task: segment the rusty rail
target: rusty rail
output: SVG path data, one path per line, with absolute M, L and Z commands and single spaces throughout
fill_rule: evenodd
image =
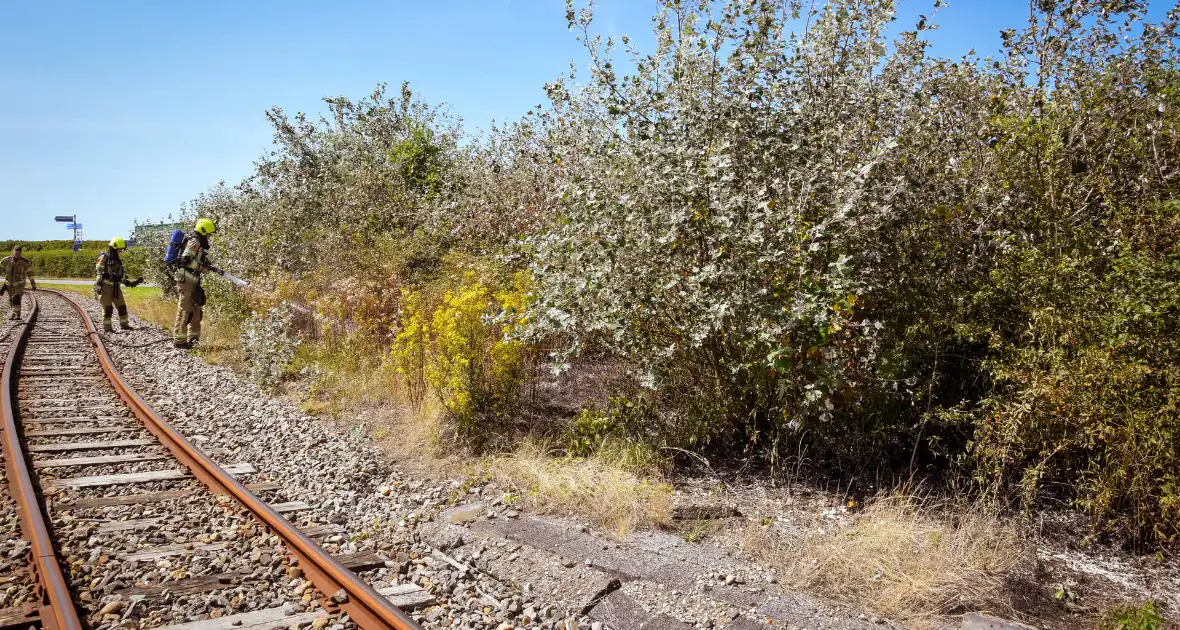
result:
M 71 597 L 69 586 L 61 570 L 27 464 L 16 423 L 13 395 L 16 358 L 27 340 L 27 336 L 37 317 L 37 303 L 34 295 L 30 293 L 31 306 L 24 318 L 21 329 L 11 343 L 0 378 L 0 410 L 3 432 L 3 449 L 10 493 L 16 503 L 23 537 L 30 545 L 30 566 L 36 580 L 36 591 L 39 597 L 38 610 L 43 628 L 47 630 L 79 630 L 83 627 Z
M 364 630 L 421 630 L 417 623 L 364 582 L 228 473 L 164 420 L 126 383 L 113 363 L 89 315 L 79 304 L 58 292 L 53 291 L 68 301 L 81 316 L 104 372 L 119 396 L 145 425 L 195 477 L 214 491 L 233 497 L 272 533 L 278 537 L 297 560 L 305 575 L 326 596 L 320 601 L 327 610 L 341 609 Z M 343 590 L 344 598 L 334 597 Z

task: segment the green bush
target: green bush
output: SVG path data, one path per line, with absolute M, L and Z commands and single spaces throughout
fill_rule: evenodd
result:
M 283 304 L 263 311 L 255 313 L 242 324 L 240 336 L 240 343 L 248 374 L 257 385 L 264 389 L 275 389 L 289 371 L 301 340 L 292 335 L 292 316 L 290 307 Z
M 658 49 L 625 78 L 613 70 L 612 45 L 592 35 L 590 11 L 567 13 L 591 54 L 590 80 L 574 89 L 562 80 L 547 86 L 553 105 L 540 121 L 558 169 L 559 219 L 528 239 L 536 288 L 533 337 L 558 341 L 558 359 L 594 350 L 627 360 L 660 410 L 661 438 L 725 452 L 743 444 L 760 445 L 772 460 L 806 446 L 810 458 L 856 473 L 881 466 L 963 468 L 991 489 L 1022 489 L 1029 500 L 1046 489 L 1069 488 L 1073 499 L 1105 522 L 1143 541 L 1180 537 L 1174 314 L 1180 275 L 1175 199 L 1180 198 L 1180 100 L 1175 14 L 1159 24 L 1143 24 L 1145 4 L 1089 1 L 1035 4 L 1028 28 L 1004 31 L 1005 54 L 996 59 L 945 60 L 927 54 L 924 22 L 890 42 L 893 2 L 824 2 L 796 39 L 788 17 L 769 4 L 667 2 L 655 23 Z
M 995 481 L 1020 484 L 1030 499 L 1045 481 L 1072 483 L 1079 489 L 1079 502 L 1091 512 L 1125 526 L 1141 540 L 1170 539 L 1180 522 L 1180 391 L 1180 247 L 1175 237 L 1180 228 L 1180 211 L 1175 204 L 1163 204 L 1125 215 L 1116 212 L 1109 223 L 1122 226 L 1122 241 L 1112 253 L 1084 255 L 1076 249 L 1065 254 L 1029 247 L 994 274 L 991 301 L 1021 305 L 1026 324 L 984 362 L 995 383 L 990 397 L 984 400 L 974 449 L 979 461 L 978 473 Z
M 106 250 L 107 243 L 103 241 L 83 241 L 82 246 L 76 253 L 72 249 L 72 241 L 66 240 L 47 241 L 0 241 L 0 257 L 10 255 L 13 245 L 22 245 L 22 255 L 33 263 L 34 277 L 53 278 L 93 278 L 98 254 Z M 125 266 L 130 277 L 138 277 L 143 267 L 134 248 L 123 253 Z
M 1160 630 L 1165 627 L 1165 621 L 1158 611 L 1154 601 L 1148 600 L 1142 606 L 1126 605 L 1118 606 L 1105 613 L 1097 626 L 1101 630 Z
M 53 250 L 72 250 L 72 240 L 65 239 L 63 240 L 29 241 L 11 240 L 0 240 L 0 251 L 6 255 L 10 254 L 13 247 L 17 245 L 21 245 L 24 255 L 34 251 Z M 90 240 L 83 240 L 79 249 L 92 250 L 100 250 L 106 248 L 108 241 Z
M 525 375 L 526 346 L 511 336 L 518 326 L 525 302 L 524 293 L 519 288 L 495 292 L 470 276 L 453 288 L 447 290 L 432 311 L 427 311 L 418 294 L 409 291 L 404 298 L 406 311 L 402 329 L 394 340 L 391 355 L 398 372 L 404 379 L 411 401 L 420 402 L 426 386 L 438 396 L 454 423 L 456 438 L 474 444 L 486 442 L 493 435 L 497 420 L 518 409 Z

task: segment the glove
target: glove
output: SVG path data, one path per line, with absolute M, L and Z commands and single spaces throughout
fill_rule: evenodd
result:
M 136 287 L 143 283 L 144 281 L 145 280 L 141 277 L 136 279 L 135 279 L 131 285 L 132 287 Z
M 101 282 L 96 282 L 93 286 L 93 293 L 96 297 L 101 295 L 102 290 L 102 286 Z

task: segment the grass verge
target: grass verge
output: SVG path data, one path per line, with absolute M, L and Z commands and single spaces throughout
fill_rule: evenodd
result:
M 608 449 L 590 457 L 556 457 L 540 443 L 526 442 L 511 452 L 485 459 L 482 466 L 483 473 L 508 488 L 531 510 L 543 513 L 570 515 L 584 518 L 621 536 L 636 528 L 667 525 L 671 519 L 672 488 L 660 480 L 627 470 L 626 463 Z
M 311 376 L 309 389 L 302 404 L 306 412 L 335 417 L 367 408 L 403 408 L 407 406 L 402 396 L 399 378 L 380 341 L 357 334 L 344 336 L 338 339 L 307 340 L 297 348 L 290 370 L 295 373 L 306 372 Z
M 900 621 L 913 628 L 933 627 L 939 618 L 966 609 L 979 609 L 1003 600 L 1004 578 L 1028 555 L 1017 527 L 982 506 L 949 506 L 902 490 L 874 501 L 844 522 L 824 518 L 792 536 L 774 535 L 766 525 L 752 524 L 745 538 L 745 549 L 758 559 L 778 569 L 786 582 L 799 588 L 858 604 L 876 615 Z

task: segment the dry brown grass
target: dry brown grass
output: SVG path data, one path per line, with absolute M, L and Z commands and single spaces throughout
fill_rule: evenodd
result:
M 417 408 L 403 401 L 391 400 L 379 409 L 372 408 L 364 410 L 363 419 L 371 424 L 370 434 L 385 450 L 394 454 L 398 460 L 414 459 L 434 473 L 451 469 L 446 460 L 451 458 L 442 445 L 442 436 L 445 429 L 445 409 L 435 396 L 427 396 Z M 461 474 L 467 471 L 457 471 Z
M 933 627 L 939 618 L 969 607 L 986 606 L 1002 600 L 1003 578 L 1028 556 L 1016 526 L 981 506 L 948 506 L 902 491 L 874 501 L 841 524 L 829 519 L 814 523 L 798 535 L 774 538 L 767 528 L 753 523 L 745 539 L 747 551 L 779 569 L 790 585 L 854 603 L 877 615 L 904 622 L 908 628 Z
M 412 412 L 404 394 L 401 379 L 388 355 L 386 347 L 379 342 L 358 338 L 306 340 L 298 349 L 295 360 L 295 368 L 310 366 L 317 368 L 311 399 L 303 402 L 307 411 L 336 418 L 376 409 L 397 409 L 400 417 Z
M 240 328 L 236 326 L 214 321 L 207 325 L 203 326 L 198 352 L 207 364 L 224 366 L 240 372 L 245 368 L 245 362 L 239 342 Z
M 636 528 L 666 524 L 671 520 L 672 492 L 670 486 L 657 479 L 649 479 L 628 470 L 625 463 L 608 454 L 582 458 L 553 457 L 540 443 L 526 442 L 512 452 L 485 459 L 482 472 L 513 490 L 530 509 L 543 513 L 570 515 L 589 519 L 594 523 L 621 536 Z

